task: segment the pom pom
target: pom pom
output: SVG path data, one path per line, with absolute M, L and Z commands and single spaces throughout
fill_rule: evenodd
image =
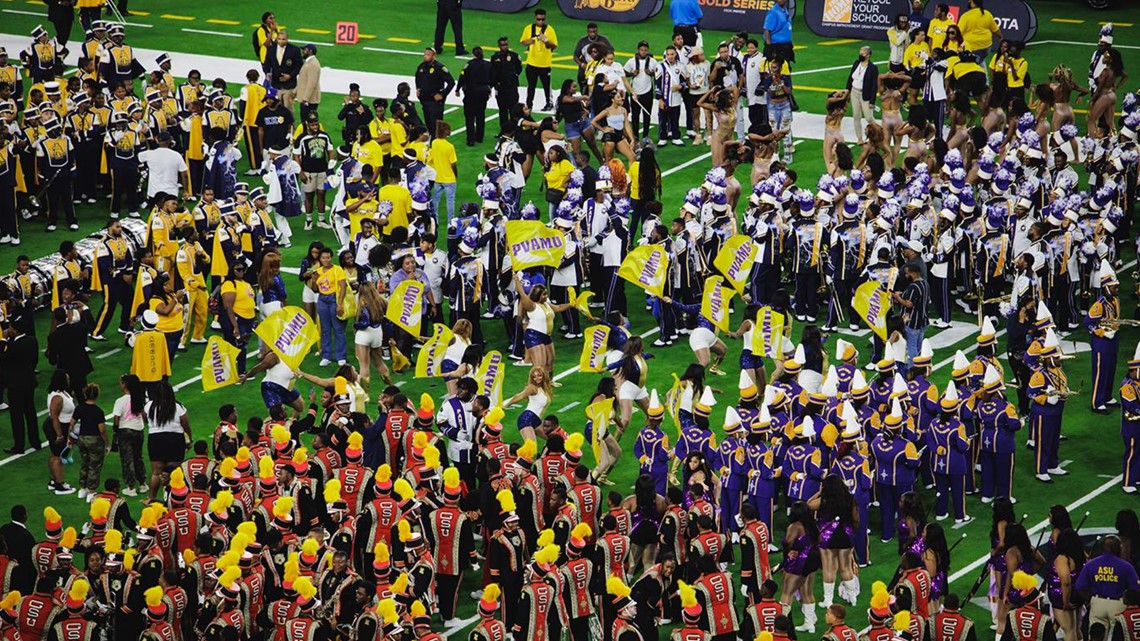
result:
M 514 512 L 516 508 L 516 503 L 512 492 L 508 489 L 502 489 L 496 495 L 496 499 L 500 505 L 501 511 L 505 513 L 510 512 Z
M 68 527 L 63 532 L 59 545 L 62 548 L 69 549 L 73 549 L 77 542 L 77 533 L 74 527 Z
M 163 595 L 163 591 L 162 587 L 157 585 L 145 590 L 144 596 L 147 607 L 156 608 L 161 605 Z
M 374 478 L 381 483 L 386 483 L 391 480 L 392 472 L 390 465 L 386 463 L 384 463 L 377 468 Z
M 612 575 L 606 579 L 606 588 L 608 593 L 618 598 L 626 598 L 631 592 L 631 588 L 624 583 L 621 578 Z
M 911 615 L 909 611 L 904 610 L 894 614 L 893 629 L 900 632 L 908 630 L 911 622 Z
M 414 491 L 409 482 L 403 478 L 398 478 L 394 483 L 394 491 L 403 501 L 411 500 L 414 496 Z
M 115 529 L 110 529 L 105 533 L 104 540 L 104 550 L 105 554 L 118 554 L 122 552 L 122 547 L 123 537 L 121 532 Z
M 460 478 L 458 469 L 454 467 L 449 467 L 443 471 L 443 483 L 444 487 L 453 490 L 458 490 L 460 486 Z
M 273 506 L 273 516 L 279 519 L 286 520 L 292 513 L 294 506 L 294 499 L 290 496 L 284 496 L 276 499 Z
M 335 503 L 341 501 L 341 484 L 339 480 L 334 478 L 329 480 L 326 484 L 323 491 L 325 502 L 329 504 Z
M 90 589 L 90 585 L 86 579 L 82 578 L 77 578 L 72 584 L 68 593 L 68 600 L 81 603 L 86 601 Z M 162 589 L 159 586 L 160 598 Z M 148 605 L 149 603 L 149 594 L 148 596 Z
M 685 609 L 696 607 L 697 603 L 695 589 L 691 586 L 682 581 L 678 581 L 678 589 L 681 601 L 682 608 Z

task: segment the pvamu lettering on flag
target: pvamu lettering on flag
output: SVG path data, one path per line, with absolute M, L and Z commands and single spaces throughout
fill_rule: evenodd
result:
M 538 266 L 547 266 L 558 267 L 564 255 L 564 237 L 561 231 L 549 228 L 539 221 L 506 221 L 506 244 L 511 257 L 512 271 L 518 271 Z
M 643 245 L 635 248 L 628 253 L 618 270 L 618 275 L 651 294 L 659 297 L 663 295 L 668 273 L 669 262 L 667 253 L 664 247 L 660 245 Z
M 757 311 L 753 329 L 751 350 L 753 355 L 763 355 L 776 360 L 782 360 L 783 356 L 781 352 L 785 320 L 783 315 L 766 306 Z
M 488 396 L 492 406 L 502 405 L 502 387 L 505 374 L 505 369 L 502 354 L 498 351 L 490 351 L 484 356 L 477 372 L 476 379 L 479 386 L 479 394 Z
M 738 234 L 727 239 L 714 260 L 714 265 L 738 293 L 743 294 L 749 279 L 759 247 L 746 235 Z
M 724 278 L 720 276 L 712 276 L 706 280 L 701 303 L 700 313 L 722 331 L 729 331 L 729 318 L 730 300 L 735 292 L 726 286 Z
M 606 367 L 605 356 L 608 350 L 608 339 L 611 331 L 608 326 L 596 325 L 585 329 L 583 337 L 584 342 L 579 364 L 580 371 L 597 373 L 605 371 Z
M 445 352 L 454 338 L 453 332 L 443 324 L 436 323 L 433 327 L 433 334 L 422 346 L 417 356 L 415 372 L 415 378 L 421 378 L 437 377 L 442 375 L 442 364 Z
M 201 369 L 203 390 L 207 392 L 236 383 L 239 378 L 237 371 L 237 359 L 241 349 L 228 343 L 219 335 L 212 335 L 209 339 L 201 363 Z
M 319 339 L 319 331 L 316 324 L 303 309 L 293 306 L 286 306 L 270 315 L 257 325 L 254 331 L 291 369 L 297 370 L 310 349 Z
M 671 373 L 673 380 L 673 384 L 670 389 L 665 393 L 664 406 L 674 425 L 678 439 L 681 439 L 681 427 L 679 419 L 679 413 L 681 398 L 684 390 L 681 382 L 676 373 Z
M 603 435 L 607 433 L 611 415 L 613 414 L 614 398 L 609 397 L 588 405 L 585 411 L 587 417 L 592 423 L 590 430 L 590 443 L 596 461 L 600 460 L 601 448 Z
M 408 279 L 398 284 L 390 296 L 386 314 L 386 318 L 415 337 L 419 337 L 423 311 L 424 289 L 424 284 L 414 280 Z
M 861 285 L 856 289 L 852 305 L 855 311 L 866 324 L 881 339 L 885 341 L 887 337 L 886 326 L 886 316 L 890 309 L 890 299 L 888 294 L 879 282 L 872 280 Z

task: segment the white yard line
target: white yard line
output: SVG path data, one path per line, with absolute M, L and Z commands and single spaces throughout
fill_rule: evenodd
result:
M 123 348 L 117 347 L 95 357 L 98 361 L 109 357 L 112 355 L 122 351 Z
M 181 31 L 190 33 L 194 33 L 206 35 L 225 37 L 241 37 L 241 35 L 235 33 L 189 28 L 182 28 Z
M 574 401 L 564 406 L 557 411 L 561 412 L 565 412 L 576 407 L 582 403 L 579 401 Z

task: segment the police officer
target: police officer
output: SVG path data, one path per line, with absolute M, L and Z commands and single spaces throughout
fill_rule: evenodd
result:
M 492 83 L 492 63 L 485 59 L 482 47 L 477 46 L 472 49 L 473 58 L 462 68 L 456 87 L 456 95 L 464 94 L 464 113 L 468 147 L 483 142 L 487 103 L 491 95 Z
M 429 133 L 434 134 L 436 126 L 436 121 L 442 119 L 446 97 L 455 85 L 455 81 L 446 67 L 435 59 L 437 51 L 431 47 L 424 50 L 423 61 L 417 68 L 415 75 L 415 80 L 417 97 L 423 108 L 425 123 Z
M 437 0 L 437 11 L 434 44 L 435 51 L 441 51 L 448 21 L 452 25 L 456 50 L 455 55 L 460 56 L 468 55 L 463 42 L 462 27 L 462 0 Z
M 519 77 L 522 71 L 521 59 L 519 54 L 509 49 L 509 40 L 505 37 L 499 37 L 498 42 L 498 51 L 490 58 L 491 70 L 491 84 L 495 90 L 497 106 L 500 114 L 508 114 L 511 108 L 519 102 Z M 504 118 L 500 117 L 500 123 L 504 122 Z

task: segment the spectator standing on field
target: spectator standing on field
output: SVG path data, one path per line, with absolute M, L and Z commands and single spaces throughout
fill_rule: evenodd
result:
M 599 34 L 597 23 L 591 22 L 586 25 L 586 35 L 579 39 L 575 46 L 573 55 L 578 68 L 577 83 L 582 87 L 587 86 L 587 67 L 594 59 L 590 53 L 591 45 L 598 44 L 603 45 L 602 50 L 612 50 L 613 46 L 606 36 Z
M 795 63 L 794 47 L 792 43 L 792 19 L 787 10 L 787 0 L 776 0 L 767 14 L 764 23 L 764 32 L 765 46 L 763 54 L 767 57 L 777 56 L 790 63 Z
M 301 51 L 304 60 L 298 75 L 296 98 L 300 103 L 300 120 L 304 122 L 309 113 L 317 113 L 321 96 L 320 84 L 321 66 L 317 56 L 317 49 L 316 44 L 305 44 Z
M 527 47 L 526 71 L 527 85 L 527 96 L 526 105 L 528 109 L 533 109 L 534 96 L 537 85 L 541 81 L 546 101 L 543 111 L 550 112 L 553 108 L 551 89 L 551 75 L 552 55 L 558 45 L 556 32 L 547 22 L 547 12 L 543 9 L 536 9 L 534 21 L 523 30 L 520 43 Z
M 447 25 L 450 21 L 452 27 L 456 49 L 455 56 L 464 56 L 468 53 L 464 45 L 462 30 L 462 0 L 437 0 L 437 10 L 434 41 L 434 47 L 436 51 L 442 51 Z
M 670 17 L 674 25 L 673 34 L 682 36 L 685 46 L 694 47 L 698 45 L 699 23 L 703 16 L 698 0 L 671 0 L 670 5 Z
M 860 50 L 859 57 L 853 64 L 845 87 L 849 93 L 854 121 L 857 144 L 864 144 L 865 133 L 862 124 L 862 119 L 866 118 L 868 123 L 875 124 L 873 109 L 878 90 L 878 79 L 879 73 L 877 67 L 871 60 L 872 49 L 868 46 L 862 46 Z
M 629 88 L 630 111 L 632 119 L 632 129 L 634 136 L 638 138 L 639 124 L 643 132 L 640 137 L 647 139 L 650 135 L 651 115 L 653 110 L 655 79 L 659 65 L 650 52 L 649 43 L 643 40 L 638 44 L 636 54 L 623 66 L 627 79 L 626 83 Z
M 294 142 L 294 156 L 300 165 L 302 190 L 304 195 L 305 230 L 311 230 L 315 210 L 318 227 L 331 228 L 330 223 L 325 221 L 325 183 L 327 179 L 327 173 L 332 167 L 335 157 L 335 149 L 330 137 L 321 127 L 315 110 L 304 119 L 304 133 Z
M 887 39 L 890 51 L 889 60 L 889 72 L 894 73 L 906 72 L 904 61 L 906 51 L 911 43 L 910 26 L 910 18 L 905 14 L 899 14 L 896 18 L 895 24 L 887 30 Z
M 442 197 L 446 194 L 447 220 L 449 222 L 455 217 L 455 198 L 457 183 L 457 154 L 454 146 L 448 139 L 451 133 L 451 126 L 445 121 L 440 121 L 437 125 L 437 132 L 430 145 L 428 157 L 428 163 L 436 173 L 432 195 L 433 209 L 438 215 Z M 479 131 L 480 135 L 479 142 L 482 142 L 482 127 Z M 468 126 L 470 132 L 470 122 Z
M 134 497 L 139 492 L 147 493 L 148 487 L 147 482 L 149 474 L 144 466 L 142 454 L 146 423 L 144 409 L 146 397 L 142 384 L 137 377 L 131 374 L 120 375 L 119 383 L 122 394 L 114 403 L 112 411 L 112 432 L 117 439 L 121 465 L 123 489 L 121 493 L 125 496 Z
M 437 51 L 428 47 L 424 52 L 421 64 L 417 67 L 415 78 L 417 98 L 421 105 L 424 113 L 424 123 L 430 133 L 435 133 L 436 122 L 443 119 L 444 106 L 447 96 L 455 86 L 455 81 L 446 67 L 436 59 Z
M 969 8 L 958 17 L 958 25 L 964 40 L 965 50 L 975 55 L 975 59 L 980 63 L 984 63 L 989 52 L 993 45 L 995 38 L 999 41 L 1005 37 L 992 13 L 984 8 L 982 0 L 969 0 Z
M 263 70 L 272 87 L 277 89 L 281 101 L 287 109 L 292 110 L 297 88 L 297 77 L 303 64 L 301 52 L 297 46 L 289 43 L 288 35 L 285 30 L 278 30 L 274 43 L 267 45 L 265 57 L 263 61 Z
M 255 30 L 252 37 L 252 44 L 255 55 L 259 61 L 264 64 L 266 60 L 266 54 L 268 46 L 276 42 L 278 29 L 275 16 L 272 12 L 265 12 L 262 16 L 261 24 Z
M 95 384 L 88 384 L 83 389 L 82 395 L 83 401 L 76 409 L 73 416 L 80 458 L 79 489 L 79 498 L 98 494 L 99 482 L 106 454 L 109 453 L 111 441 L 106 429 L 104 410 L 98 406 L 97 402 L 100 395 L 100 387 Z

